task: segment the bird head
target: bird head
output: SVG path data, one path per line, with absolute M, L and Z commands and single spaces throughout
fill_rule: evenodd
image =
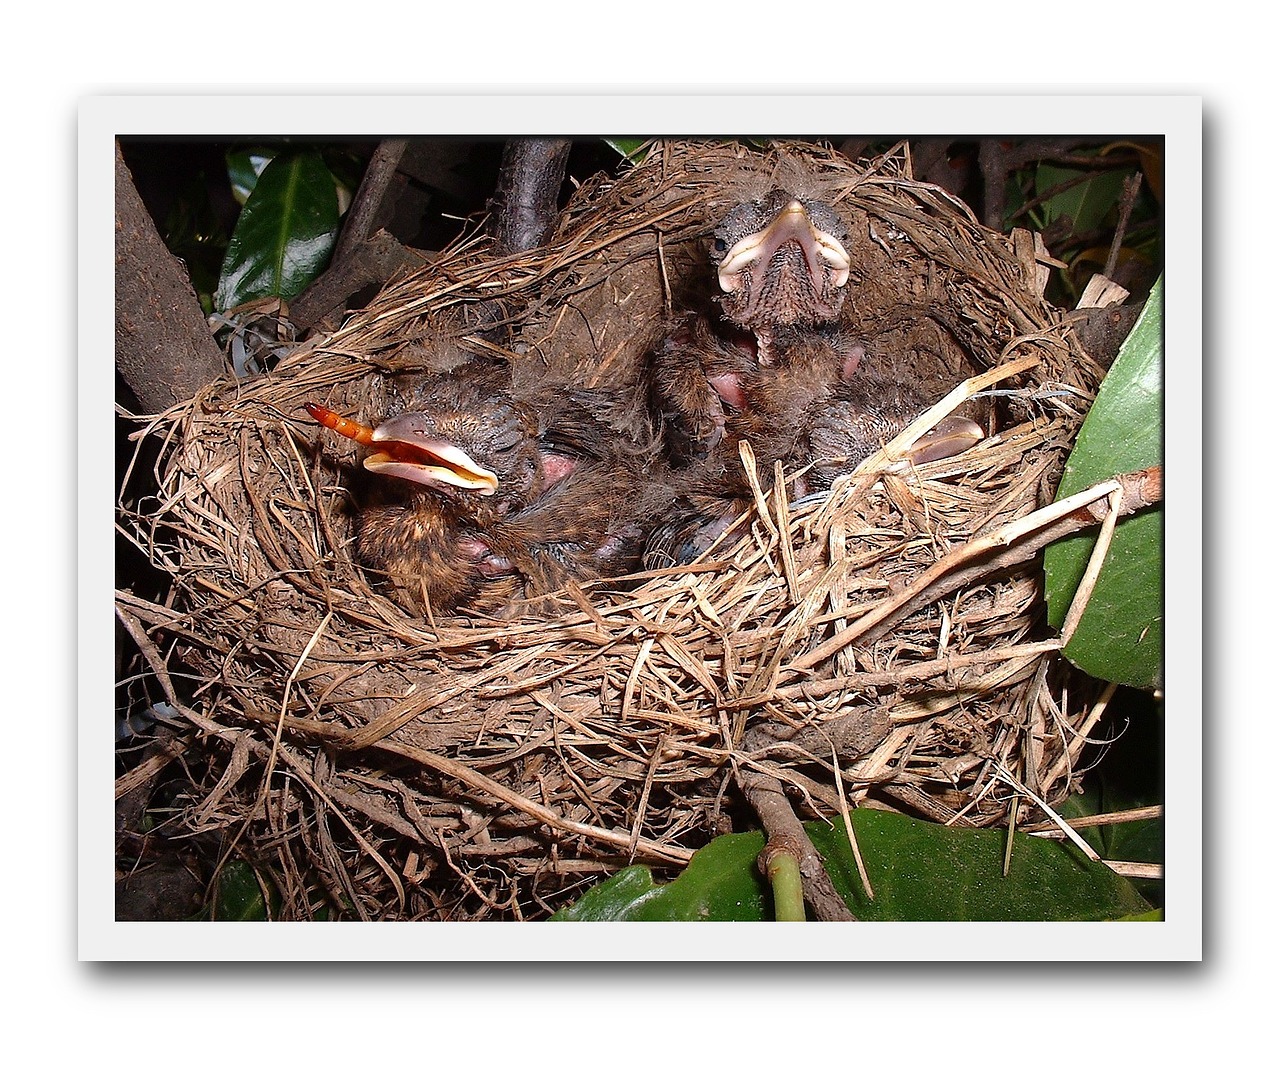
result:
M 720 299 L 726 315 L 736 323 L 752 329 L 800 324 L 813 325 L 832 321 L 841 309 L 850 271 L 847 228 L 833 207 L 821 201 L 797 198 L 776 187 L 761 198 L 737 204 L 717 226 L 712 243 L 712 256 L 724 296 Z
M 537 425 L 528 412 L 505 395 L 463 379 L 450 376 L 435 381 L 415 398 L 413 410 L 395 415 L 371 430 L 314 403 L 307 406 L 311 414 L 325 425 L 369 448 L 363 467 L 377 475 L 405 480 L 442 495 L 447 500 L 467 502 L 472 498 L 497 499 L 496 504 L 519 503 L 529 499 L 540 486 L 541 458 L 537 442 Z

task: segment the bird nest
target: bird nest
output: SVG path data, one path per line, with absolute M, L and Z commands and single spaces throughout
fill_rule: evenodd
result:
M 1051 502 L 1066 455 L 1103 374 L 1037 289 L 1037 266 L 1027 247 L 984 228 L 953 195 L 914 180 L 903 148 L 866 164 L 806 145 L 760 151 L 724 144 L 663 142 L 639 166 L 583 183 L 543 249 L 504 258 L 466 237 L 423 269 L 389 285 L 339 330 L 300 345 L 265 377 L 222 381 L 139 429 L 164 441 L 147 498 L 120 500 L 119 526 L 169 583 L 156 599 L 121 588 L 117 609 L 173 705 L 185 782 L 171 804 L 185 833 L 216 832 L 276 885 L 284 918 L 311 918 L 320 902 L 356 918 L 536 918 L 571 900 L 596 879 L 631 862 L 676 868 L 717 833 L 756 825 L 739 785 L 745 770 L 777 780 L 800 816 L 833 819 L 854 804 L 886 805 L 937 821 L 979 826 L 1006 822 L 1016 794 L 1052 803 L 1069 791 L 1098 706 L 1094 688 L 1063 663 L 1043 618 L 1038 557 L 1019 545 L 1029 516 Z M 687 567 L 641 574 L 625 582 L 571 585 L 521 616 L 416 616 L 403 610 L 356 556 L 358 450 L 310 421 L 303 406 L 314 399 L 366 421 L 381 418 L 397 371 L 445 368 L 475 355 L 511 365 L 513 377 L 612 387 L 639 379 L 674 312 L 714 287 L 704 249 L 709 230 L 743 186 L 796 166 L 823 186 L 850 220 L 859 334 L 904 361 L 954 374 L 958 397 L 986 395 L 1003 428 L 961 456 L 905 471 L 889 446 L 823 492 L 792 502 L 783 474 L 762 481 L 743 529 Z

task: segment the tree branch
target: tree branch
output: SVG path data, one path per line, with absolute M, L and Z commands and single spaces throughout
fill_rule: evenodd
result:
M 741 766 L 737 772 L 740 787 L 744 796 L 756 812 L 765 831 L 767 842 L 758 859 L 759 869 L 768 877 L 770 864 L 779 852 L 792 856 L 797 862 L 802 881 L 804 899 L 812 909 L 815 917 L 822 921 L 851 921 L 855 918 L 834 886 L 819 853 L 806 833 L 779 781 L 773 776 L 748 766 Z M 754 747 L 763 747 L 773 740 L 767 730 L 753 728 L 744 738 L 744 747 L 749 751 Z
M 290 318 L 299 329 L 312 330 L 324 324 L 340 322 L 349 300 L 360 291 L 373 285 L 381 286 L 402 272 L 421 266 L 427 261 L 423 254 L 404 245 L 380 226 L 388 220 L 388 195 L 408 145 L 407 139 L 389 139 L 381 142 L 375 150 L 355 195 L 329 266 L 290 306 Z
M 558 215 L 558 196 L 564 179 L 571 142 L 566 140 L 512 139 L 505 146 L 497 189 L 493 201 L 495 220 L 494 237 L 498 251 L 504 254 L 514 254 L 539 248 L 549 240 Z
M 344 263 L 373 234 L 386 201 L 387 192 L 395 178 L 398 166 L 409 143 L 406 139 L 383 140 L 375 150 L 358 188 L 335 250 L 333 264 Z
M 224 360 L 215 343 L 184 266 L 166 247 L 137 191 L 117 141 L 116 154 L 115 348 L 117 369 L 145 413 L 158 413 L 188 398 L 225 373 Z

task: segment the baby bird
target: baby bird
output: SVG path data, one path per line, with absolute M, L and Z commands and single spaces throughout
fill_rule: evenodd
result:
M 891 360 L 869 355 L 851 328 L 846 306 L 851 267 L 848 227 L 833 206 L 774 187 L 761 198 L 738 203 L 715 228 L 710 248 L 722 294 L 718 300 L 731 329 L 727 334 L 702 317 L 690 316 L 669 335 L 655 365 L 654 386 L 674 458 L 679 465 L 715 457 L 717 450 L 735 459 L 738 440 L 750 439 L 759 465 L 770 477 L 774 461 L 802 467 L 819 416 L 826 431 L 818 442 L 824 452 L 839 450 L 843 461 L 890 438 L 933 401 L 894 374 Z M 913 459 L 951 454 L 980 428 L 964 419 L 943 428 L 948 441 L 929 440 L 911 453 Z M 844 442 L 833 427 L 844 417 L 853 431 Z M 723 471 L 730 479 L 735 471 L 730 462 Z
M 864 353 L 854 338 L 842 331 L 838 319 L 845 300 L 850 271 L 846 226 L 833 208 L 822 202 L 797 198 L 777 187 L 760 199 L 740 202 L 715 228 L 709 250 L 723 294 L 718 298 L 725 320 L 716 324 L 698 314 L 687 317 L 670 332 L 654 364 L 653 387 L 673 460 L 679 467 L 706 460 L 724 460 L 720 473 L 734 474 L 738 439 L 751 439 L 760 467 L 770 470 L 772 461 L 787 457 L 816 405 L 855 371 Z
M 905 393 L 905 386 L 873 377 L 811 404 L 806 424 L 775 434 L 766 432 L 752 442 L 753 452 L 759 446 L 764 456 L 757 459 L 758 482 L 766 494 L 772 488 L 773 464 L 781 459 L 787 469 L 808 466 L 791 484 L 791 498 L 795 501 L 815 491 L 826 490 L 899 433 L 927 405 Z M 725 533 L 733 541 L 742 533 L 733 526 L 753 505 L 741 458 L 730 458 L 727 450 L 685 470 L 675 510 L 648 536 L 642 561 L 650 570 L 692 564 Z M 918 466 L 964 452 L 986 436 L 981 426 L 962 415 L 949 416 L 921 437 L 908 450 L 906 460 Z M 760 421 L 758 414 L 738 420 L 734 428 L 746 436 Z
M 895 435 L 933 402 L 924 391 L 897 377 L 883 359 L 870 356 L 849 327 L 845 310 L 851 265 L 848 228 L 832 206 L 775 188 L 761 198 L 738 204 L 715 229 L 710 251 L 722 292 L 719 300 L 727 325 L 696 315 L 687 316 L 672 329 L 654 360 L 653 387 L 673 463 L 685 469 L 682 511 L 651 537 L 645 561 L 651 567 L 683 563 L 701 551 L 745 509 L 752 489 L 738 454 L 739 440 L 748 439 L 754 452 L 761 489 L 770 490 L 776 462 L 789 470 L 812 466 L 796 484 L 796 495 L 826 487 Z M 960 452 L 986 435 L 979 425 L 961 416 L 952 416 L 911 448 L 907 458 L 922 463 Z
M 389 578 L 398 599 L 413 612 L 436 615 L 462 609 L 513 612 L 523 600 L 561 588 L 566 582 L 621 575 L 637 568 L 644 538 L 664 499 L 661 472 L 654 470 L 655 441 L 636 425 L 623 396 L 590 390 L 534 389 L 516 397 L 502 368 L 475 363 L 434 378 L 414 396 L 413 408 L 369 430 L 314 403 L 307 408 L 320 422 L 370 447 L 363 466 L 383 480 L 361 515 L 357 542 L 360 558 Z
M 735 206 L 715 228 L 710 249 L 721 291 L 720 305 L 727 318 L 756 336 L 761 365 L 779 365 L 777 337 L 786 329 L 810 329 L 835 323 L 844 305 L 851 264 L 846 245 L 849 230 L 836 211 L 824 202 L 797 198 L 781 188 L 772 188 L 762 199 L 745 201 Z
M 865 459 L 894 438 L 931 404 L 912 387 L 869 368 L 859 380 L 844 383 L 815 413 L 801 443 L 804 461 L 812 465 L 806 476 L 797 482 L 797 497 L 811 491 L 830 489 L 837 478 L 855 469 Z M 986 438 L 984 428 L 963 414 L 951 414 L 934 426 L 908 448 L 905 459 L 916 466 L 957 455 Z

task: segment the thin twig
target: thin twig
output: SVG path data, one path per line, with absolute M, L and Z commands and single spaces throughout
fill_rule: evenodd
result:
M 805 899 L 813 910 L 816 918 L 822 921 L 848 921 L 856 919 L 834 886 L 820 854 L 810 840 L 778 780 L 773 776 L 744 764 L 735 766 L 741 791 L 756 812 L 764 829 L 767 842 L 759 858 L 760 871 L 766 872 L 774 854 L 781 851 L 791 855 L 797 863 L 803 882 Z M 758 732 L 747 736 L 747 747 L 769 739 Z
M 875 895 L 868 876 L 854 829 L 844 787 L 843 774 L 840 768 L 838 752 L 834 744 L 828 739 L 832 754 L 833 776 L 836 786 L 842 820 L 864 891 L 869 900 L 874 900 Z
M 1124 182 L 1119 206 L 1118 222 L 1103 273 L 1106 278 L 1112 279 L 1132 211 L 1143 180 L 1143 175 L 1139 172 L 1128 177 Z
M 388 189 L 394 179 L 400 162 L 408 145 L 408 139 L 397 138 L 382 140 L 375 149 L 351 204 L 332 262 L 336 265 L 348 261 L 356 249 L 368 239 L 382 210 Z

